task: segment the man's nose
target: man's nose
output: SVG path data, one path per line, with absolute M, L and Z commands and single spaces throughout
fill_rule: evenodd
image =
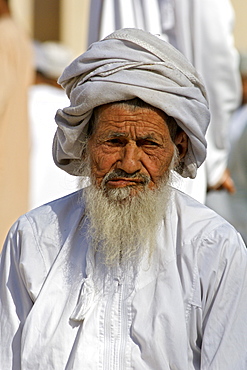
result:
M 141 161 L 141 151 L 136 144 L 137 143 L 129 143 L 123 147 L 121 153 L 121 158 L 118 163 L 118 168 L 125 171 L 127 173 L 131 174 L 140 171 L 142 166 Z

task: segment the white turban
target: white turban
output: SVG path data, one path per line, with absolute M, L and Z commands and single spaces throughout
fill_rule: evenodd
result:
M 82 149 L 81 142 L 85 137 L 92 112 L 95 107 L 112 102 L 127 100 L 137 97 L 149 104 L 162 110 L 169 116 L 174 117 L 177 123 L 185 132 L 189 139 L 189 146 L 187 154 L 183 160 L 181 173 L 183 177 L 195 178 L 197 169 L 206 158 L 206 144 L 205 135 L 209 120 L 209 113 L 205 90 L 202 81 L 194 68 L 183 55 L 168 43 L 149 33 L 138 29 L 122 29 L 114 32 L 101 41 L 93 43 L 86 52 L 73 61 L 65 70 L 58 81 L 65 89 L 71 103 L 69 107 L 58 110 L 55 118 L 58 126 L 54 139 L 53 150 L 54 161 L 59 167 L 71 174 L 76 174 L 77 167 L 81 163 Z

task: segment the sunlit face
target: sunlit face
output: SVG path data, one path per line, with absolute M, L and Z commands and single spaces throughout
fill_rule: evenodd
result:
M 100 187 L 104 180 L 104 188 L 109 189 L 131 187 L 133 195 L 146 184 L 151 189 L 156 188 L 164 174 L 169 169 L 173 156 L 175 146 L 171 138 L 168 127 L 166 123 L 166 115 L 159 109 L 151 110 L 147 108 L 141 108 L 131 109 L 131 107 L 112 104 L 108 104 L 100 107 L 95 129 L 89 141 L 88 145 L 91 162 L 91 168 L 92 176 L 95 180 L 96 186 Z M 122 170 L 116 172 L 121 174 L 108 179 L 105 176 L 115 170 Z M 149 179 L 147 184 L 145 179 Z

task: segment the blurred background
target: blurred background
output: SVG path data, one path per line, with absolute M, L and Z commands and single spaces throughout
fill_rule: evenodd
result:
M 16 19 L 30 35 L 31 37 L 40 41 L 54 40 L 63 42 L 74 50 L 75 56 L 81 53 L 86 49 L 87 41 L 87 36 L 89 17 L 90 0 L 51 0 L 47 1 L 41 0 L 9 0 L 13 15 Z M 235 12 L 235 27 L 234 34 L 236 47 L 241 50 L 247 49 L 247 24 L 246 20 L 247 10 L 247 1 L 243 0 L 232 0 L 232 4 Z
M 86 48 L 90 1 L 88 0 L 51 0 L 47 1 L 41 0 L 10 0 L 10 5 L 13 17 L 17 20 L 33 39 L 38 40 L 42 42 L 47 40 L 60 41 L 67 45 L 74 51 L 75 55 L 81 54 Z

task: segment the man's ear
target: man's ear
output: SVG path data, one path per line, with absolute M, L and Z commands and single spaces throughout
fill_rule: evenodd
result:
M 175 144 L 177 147 L 179 154 L 180 161 L 186 155 L 188 148 L 188 138 L 187 134 L 183 131 L 180 131 L 177 135 L 175 139 Z

